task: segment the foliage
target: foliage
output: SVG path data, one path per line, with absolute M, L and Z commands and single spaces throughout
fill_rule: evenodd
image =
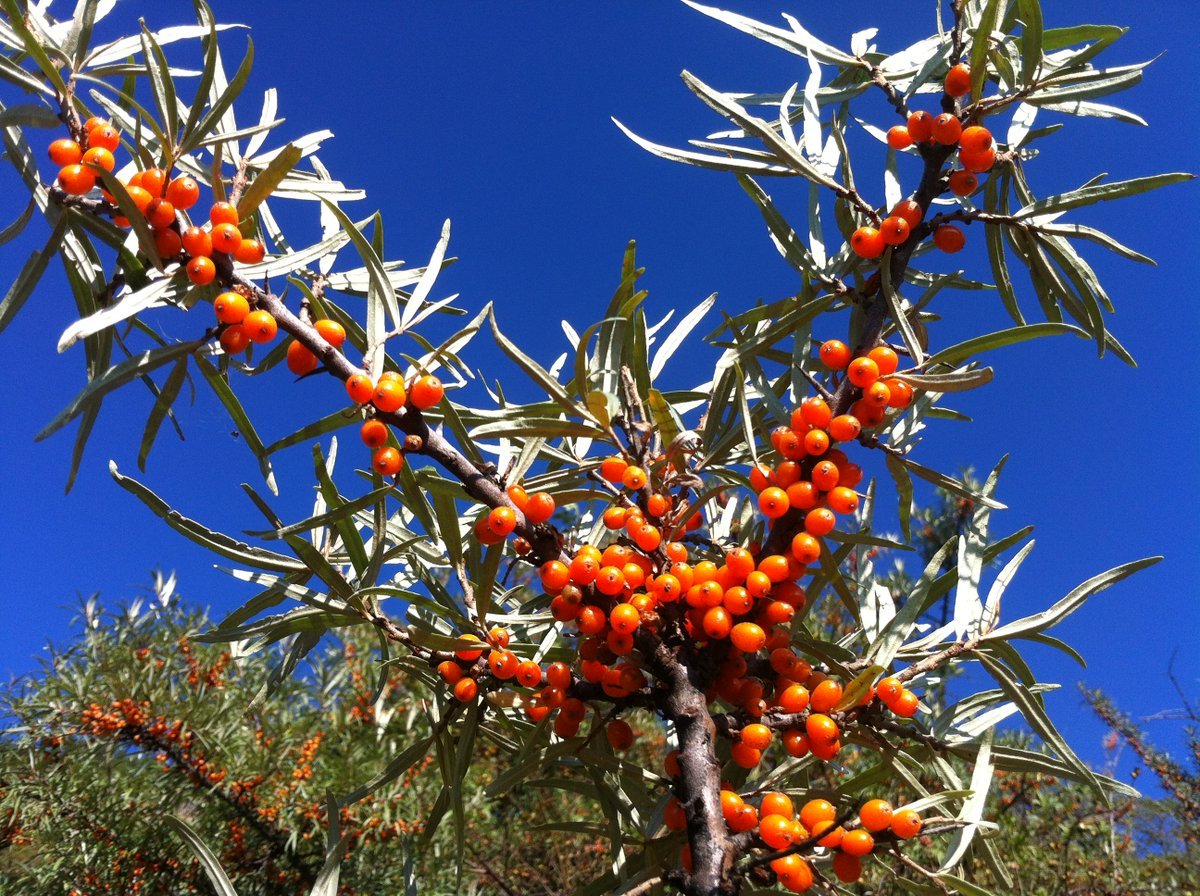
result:
M 316 156 L 324 130 L 269 149 L 279 98 L 269 91 L 256 125 L 235 117 L 254 55 L 251 43 L 231 79 L 221 56 L 222 30 L 202 0 L 195 0 L 196 23 L 93 44 L 109 4 L 85 0 L 60 21 L 41 5 L 2 0 L 0 76 L 29 101 L 2 107 L 4 145 L 31 202 L 6 239 L 44 217 L 48 234 L 0 305 L 0 330 L 28 302 L 53 255 L 61 258 L 81 317 L 60 338 L 61 351 L 83 342 L 87 385 L 42 431 L 46 437 L 78 420 L 72 480 L 103 401 L 136 381 L 155 396 L 138 451 L 143 464 L 187 383 L 203 381 L 227 411 L 273 493 L 277 451 L 311 445 L 317 497 L 311 517 L 287 523 L 257 491 L 246 489 L 267 523 L 249 542 L 196 521 L 111 464 L 115 481 L 175 530 L 217 554 L 257 594 L 201 637 L 239 655 L 284 648 L 248 703 L 257 713 L 332 636 L 373 642 L 381 689 L 393 673 L 423 692 L 428 724 L 380 746 L 391 759 L 371 783 L 333 794 L 338 817 L 432 758 L 439 775 L 422 818 L 422 843 L 442 844 L 459 869 L 470 861 L 467 818 L 477 756 L 494 749 L 506 765 L 482 793 L 499 798 L 521 785 L 584 794 L 596 808 L 566 829 L 604 837 L 607 866 L 581 892 L 672 889 L 703 896 L 777 884 L 796 891 L 855 880 L 871 850 L 912 893 L 980 892 L 1011 887 L 1006 861 L 988 837 L 987 798 L 999 773 L 1043 773 L 1088 786 L 1101 803 L 1132 791 L 1078 759 L 1045 709 L 1042 684 L 1019 652 L 1030 641 L 1075 652 L 1048 632 L 1095 594 L 1157 560 L 1133 560 L 1093 577 L 1041 613 L 1002 623 L 1000 601 L 1031 547 L 1027 531 L 994 535 L 1000 465 L 976 488 L 916 460 L 928 420 L 963 418 L 945 398 L 992 381 L 979 356 L 1027 339 L 1074 334 L 1132 364 L 1106 320 L 1116 307 L 1077 247 L 1090 244 L 1139 262 L 1149 260 L 1093 227 L 1065 221 L 1077 210 L 1185 181 L 1190 174 L 1143 175 L 1035 197 L 1026 174 L 1038 145 L 1077 115 L 1141 123 L 1136 115 L 1095 100 L 1136 84 L 1146 63 L 1099 68 L 1094 63 L 1123 33 L 1111 27 L 1044 28 L 1038 0 L 954 0 L 932 36 L 890 55 L 864 30 L 847 51 L 825 43 L 788 16 L 786 29 L 690 2 L 698 11 L 808 61 L 809 78 L 782 93 L 728 94 L 685 72 L 684 83 L 729 129 L 682 151 L 624 132 L 658 157 L 735 174 L 798 280 L 795 294 L 728 314 L 707 339 L 722 355 L 691 389 L 665 390 L 656 384 L 714 304 L 711 296 L 674 323 L 648 321 L 632 244 L 608 308 L 587 327 L 564 322 L 570 349 L 547 366 L 512 340 L 489 304 L 435 345 L 434 323 L 468 305 L 434 295 L 449 245 L 448 222 L 422 268 L 387 259 L 381 215 L 352 219 L 341 207 L 364 196 L 332 177 Z M 299 378 L 296 395 L 316 395 L 333 375 L 351 399 L 272 442 L 260 436 L 242 398 L 282 363 Z M 912 550 L 914 477 L 964 499 L 961 530 L 906 582 L 873 561 L 878 549 Z M 937 326 L 946 293 L 994 288 L 1014 326 L 947 345 Z M 465 349 L 485 333 L 512 365 L 494 386 L 473 389 Z M 994 286 L 935 262 L 965 245 L 966 233 L 983 231 Z M 628 716 L 649 712 L 665 723 L 664 764 L 630 753 Z M 308 864 L 314 895 L 336 890 L 343 842 L 336 824 Z M 335 474 L 339 432 L 358 421 L 371 470 Z M 99 707 L 85 721 L 96 733 L 141 731 L 140 707 Z M 881 91 L 903 123 L 887 131 L 854 115 L 864 93 Z M 177 816 L 171 825 L 201 856 L 214 886 L 234 890 L 202 838 Z M 305 247 L 292 240 L 290 202 L 315 211 L 323 236 Z M 43 175 L 29 134 L 61 123 L 69 134 L 47 147 L 58 175 Z M 1019 712 L 1041 742 L 1037 749 L 996 740 L 996 727 Z M 940 683 L 970 664 L 996 686 L 953 696 Z M 854 823 L 868 799 L 907 803 L 893 824 Z M 880 536 L 879 501 L 895 487 L 899 538 Z M 884 202 L 871 201 L 863 184 L 883 142 Z M 1031 321 L 1011 272 L 1024 269 L 1044 321 Z M 198 41 L 202 67 L 182 69 L 165 48 Z M 860 459 L 880 457 L 889 477 L 865 483 Z M 800 189 L 775 201 L 758 182 L 767 176 Z M 216 324 L 179 314 L 212 300 Z M 918 813 L 931 846 L 908 849 Z M 346 270 L 334 256 L 350 246 L 361 264 Z M 921 622 L 937 606 L 949 607 L 944 625 Z M 784 208 L 800 206 L 806 227 L 789 225 Z M 211 190 L 209 221 L 192 207 Z

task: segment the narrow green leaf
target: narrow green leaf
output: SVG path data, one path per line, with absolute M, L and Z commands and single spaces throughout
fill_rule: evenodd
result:
M 955 540 L 951 539 L 933 556 L 910 594 L 896 614 L 884 627 L 879 636 L 867 650 L 866 657 L 874 665 L 888 667 L 922 613 L 931 587 L 955 544 Z
M 1023 219 L 1060 212 L 1101 202 L 1119 199 L 1157 189 L 1173 184 L 1193 180 L 1196 175 L 1184 172 L 1173 172 L 1110 183 L 1097 184 L 1066 193 L 1054 195 L 1027 205 L 1016 212 L 1014 216 L 1019 219 Z
M 1085 338 L 1089 335 L 1076 326 L 1054 322 L 1045 322 L 1011 328 L 972 338 L 958 344 L 942 350 L 927 359 L 927 366 L 938 364 L 957 365 L 982 352 L 1044 336 L 1059 335 L 1070 333 Z
M 978 26 L 973 36 L 970 50 L 971 86 L 971 98 L 974 103 L 982 97 L 983 89 L 987 81 L 987 65 L 992 33 L 997 27 L 1000 4 L 998 0 L 989 0 L 981 14 Z
M 46 243 L 41 250 L 32 253 L 0 303 L 0 332 L 2 332 L 20 310 L 40 281 L 50 259 L 57 253 L 67 229 L 69 218 L 65 214 L 58 218 Z
M 302 158 L 302 150 L 293 144 L 289 144 L 273 156 L 267 167 L 257 174 L 243 193 L 237 207 L 239 220 L 244 221 L 249 218 L 262 202 L 270 196 L 275 189 Z
M 1043 18 L 1040 0 L 1018 0 L 1017 6 L 1019 15 L 1022 21 L 1021 50 L 1021 82 L 1025 85 L 1032 84 L 1042 61 L 1043 49 Z
M 182 356 L 176 363 L 160 391 L 148 417 L 139 449 L 137 461 L 139 470 L 144 472 L 148 455 L 157 437 L 161 424 L 166 417 L 179 394 L 187 375 L 187 356 Z
M 899 504 L 899 521 L 903 535 L 906 541 L 911 541 L 911 519 L 914 490 L 912 480 L 905 465 L 889 453 L 886 457 L 886 465 L 895 482 Z
M 890 314 L 915 365 L 920 365 L 924 362 L 925 355 L 919 339 L 903 308 L 903 302 L 892 282 L 891 273 L 892 249 L 889 249 L 880 265 L 881 287 L 887 302 Z
M 945 373 L 919 374 L 903 372 L 895 374 L 895 378 L 900 379 L 917 388 L 938 393 L 948 393 L 966 391 L 984 386 L 992 381 L 994 373 L 991 367 L 963 369 Z
M 546 391 L 547 395 L 574 416 L 590 419 L 592 415 L 573 401 L 562 385 L 544 368 L 524 353 L 500 331 L 493 309 L 489 310 L 489 319 L 493 336 L 498 346 L 528 375 Z
M 202 839 L 186 822 L 175 816 L 168 815 L 161 818 L 161 821 L 177 833 L 197 858 L 214 888 L 219 896 L 239 896 L 214 853 L 209 849 Z
M 195 357 L 196 364 L 207 382 L 226 409 L 244 442 L 258 460 L 261 472 L 272 493 L 278 495 L 278 490 L 269 455 L 249 418 L 226 378 L 210 363 L 198 353 Z
M 181 141 L 178 151 L 180 156 L 193 152 L 201 143 L 217 131 L 220 121 L 247 83 L 253 64 L 254 52 L 252 39 L 247 38 L 247 51 L 235 75 L 224 92 L 212 104 L 208 111 L 195 125 L 185 139 Z
M 104 188 L 113 196 L 123 216 L 130 222 L 130 226 L 137 238 L 140 251 L 160 272 L 164 267 L 157 250 L 153 234 L 146 218 L 129 195 L 127 188 L 116 176 L 97 165 L 93 164 L 89 166 L 103 184 Z
M 100 400 L 110 392 L 182 356 L 192 352 L 204 344 L 203 339 L 146 351 L 110 368 L 95 378 L 52 420 L 35 437 L 35 442 L 46 438 L 59 430 L 85 410 L 89 405 Z
M 168 155 L 173 155 L 175 141 L 179 133 L 178 103 L 173 80 L 171 76 L 168 62 L 161 48 L 142 21 L 140 37 L 147 75 L 160 113 L 160 120 L 164 123 L 167 142 L 164 148 Z
M 58 67 L 50 59 L 44 47 L 37 36 L 33 34 L 26 23 L 24 14 L 15 0 L 3 0 L 3 7 L 8 13 L 8 23 L 21 39 L 27 52 L 61 97 L 70 93 Z

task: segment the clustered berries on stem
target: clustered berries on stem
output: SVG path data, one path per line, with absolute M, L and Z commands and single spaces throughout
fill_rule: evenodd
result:
M 887 133 L 887 144 L 894 150 L 904 150 L 915 145 L 956 147 L 960 168 L 951 170 L 946 177 L 946 188 L 957 197 L 971 196 L 979 187 L 978 175 L 990 171 L 996 162 L 996 151 L 990 130 L 980 125 L 964 125 L 964 121 L 952 112 L 945 112 L 935 117 L 924 111 L 916 111 L 909 116 L 906 124 L 892 127 Z M 854 253 L 865 259 L 878 259 L 889 246 L 900 246 L 915 235 L 919 239 L 926 235 L 919 229 L 925 213 L 917 203 L 907 199 L 891 210 L 878 227 L 862 226 L 852 234 L 850 242 Z M 965 235 L 961 229 L 951 223 L 943 223 L 932 229 L 933 242 L 942 252 L 955 253 L 965 247 Z M 949 70 L 944 83 L 945 93 L 952 98 L 962 96 L 970 92 L 970 67 L 961 62 Z

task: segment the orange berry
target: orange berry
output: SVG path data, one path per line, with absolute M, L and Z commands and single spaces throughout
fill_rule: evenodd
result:
M 64 167 L 58 172 L 57 180 L 58 184 L 63 191 L 71 195 L 82 195 L 88 193 L 96 184 L 96 175 L 92 170 L 80 164 L 72 164 Z
M 878 682 L 875 687 L 876 696 L 886 705 L 890 706 L 899 696 L 904 690 L 903 685 L 896 677 L 885 677 Z
M 444 393 L 444 388 L 441 382 L 437 377 L 430 375 L 425 375 L 420 377 L 413 383 L 410 396 L 412 404 L 419 410 L 425 410 L 432 407 L 441 401 Z
M 867 357 L 875 362 L 880 376 L 886 376 L 894 373 L 898 366 L 898 357 L 896 352 L 887 345 L 881 345 L 873 348 L 869 351 Z
M 542 671 L 538 663 L 531 660 L 519 661 L 514 677 L 520 685 L 530 688 L 536 687 L 540 684 L 542 677 Z
M 862 226 L 855 230 L 850 239 L 850 244 L 853 251 L 859 256 L 866 259 L 875 259 L 881 256 L 887 244 L 884 237 L 878 229 L 870 226 Z
M 91 116 L 83 125 L 83 130 L 87 132 L 95 128 L 110 124 L 109 120 L 100 116 Z
M 763 629 L 755 623 L 743 622 L 734 626 L 730 633 L 730 638 L 733 646 L 743 653 L 754 654 L 766 644 L 766 635 Z
M 883 382 L 877 380 L 868 387 L 864 392 L 863 399 L 867 404 L 880 409 L 887 407 L 890 400 L 890 388 Z
M 389 446 L 377 449 L 372 456 L 372 468 L 382 476 L 395 476 L 403 466 L 403 457 L 397 449 Z
M 978 187 L 978 177 L 974 172 L 967 170 L 956 170 L 951 173 L 948 181 L 951 192 L 958 196 L 969 196 L 975 192 Z
M 836 818 L 836 809 L 829 801 L 819 798 L 807 801 L 800 811 L 800 821 L 808 830 L 813 831 L 819 822 L 833 822 Z
M 820 713 L 811 713 L 806 720 L 805 727 L 811 745 L 827 744 L 837 740 L 840 734 L 840 730 L 836 722 L 827 715 Z
M 613 630 L 625 634 L 630 634 L 638 629 L 640 622 L 640 614 L 635 607 L 627 603 L 620 603 L 615 606 L 610 614 L 610 625 Z
M 615 484 L 621 482 L 628 466 L 627 462 L 622 458 L 618 456 L 614 456 L 605 459 L 600 466 L 600 475 L 606 480 Z
M 389 438 L 389 427 L 379 419 L 370 419 L 364 422 L 360 430 L 360 437 L 364 444 L 373 449 L 381 447 L 387 443 Z
M 154 233 L 155 248 L 161 258 L 168 260 L 176 258 L 181 252 L 182 246 L 180 235 L 172 229 L 164 229 Z
M 953 97 L 963 96 L 969 93 L 971 89 L 971 73 L 970 66 L 965 63 L 960 63 L 950 68 L 945 78 L 944 87 L 946 94 Z
M 880 235 L 886 245 L 893 246 L 901 245 L 908 239 L 910 232 L 910 226 L 905 218 L 898 216 L 888 216 L 882 223 L 880 229 Z
M 482 649 L 464 647 L 456 651 L 455 655 L 458 659 L 468 663 L 474 663 L 482 654 Z M 471 633 L 460 635 L 459 640 L 473 641 L 478 642 L 479 638 Z
M 707 637 L 712 640 L 719 640 L 728 637 L 733 626 L 731 613 L 724 605 L 708 608 L 705 612 L 701 622 L 701 627 Z
M 628 488 L 632 490 L 639 490 L 647 485 L 647 477 L 644 471 L 640 467 L 634 466 L 628 466 L 623 473 L 621 479 L 622 483 Z
M 792 844 L 791 834 L 792 828 L 790 820 L 778 814 L 764 814 L 759 821 L 758 830 L 759 837 L 770 848 L 776 850 L 783 849 Z
M 752 748 L 759 750 L 765 750 L 771 743 L 773 736 L 771 730 L 767 726 L 757 723 L 753 723 L 742 728 L 740 734 L 741 742 Z
M 127 193 L 134 204 L 141 213 L 145 215 L 155 197 L 147 190 L 142 187 L 136 185 L 127 187 Z
M 910 199 L 899 202 L 891 211 L 890 216 L 903 218 L 909 225 L 910 229 L 917 227 L 924 218 L 924 211 L 918 202 Z
M 852 856 L 859 857 L 867 855 L 872 851 L 875 842 L 873 836 L 868 831 L 861 829 L 856 829 L 845 832 L 839 845 L 842 852 Z
M 803 441 L 805 452 L 810 456 L 819 456 L 825 453 L 828 449 L 830 445 L 830 439 L 828 433 L 822 430 L 814 429 L 805 434 Z
M 242 321 L 242 325 L 252 341 L 259 343 L 266 343 L 275 338 L 278 328 L 275 318 L 268 312 L 263 310 L 249 312 Z
M 213 253 L 211 235 L 201 228 L 193 226 L 183 230 L 181 239 L 184 250 L 193 257 L 209 257 Z
M 248 336 L 241 324 L 234 324 L 223 329 L 219 338 L 220 343 L 224 351 L 229 354 L 238 354 L 245 350 L 250 341 Z
M 438 665 L 437 670 L 439 675 L 445 683 L 453 685 L 462 679 L 464 673 L 461 666 L 457 663 L 451 660 L 446 660 Z
M 720 794 L 722 812 L 726 820 L 729 821 L 737 815 L 745 804 L 741 796 L 734 792 L 723 789 Z
M 371 401 L 374 391 L 374 385 L 369 376 L 362 374 L 354 374 L 346 380 L 346 389 L 351 400 L 360 405 L 366 404 Z
M 907 125 L 908 131 L 914 142 L 922 143 L 929 142 L 933 136 L 934 119 L 928 112 L 919 111 L 910 115 Z
M 786 513 L 789 508 L 787 493 L 782 489 L 774 485 L 765 489 L 760 493 L 758 501 L 760 509 L 767 518 L 775 519 Z
M 803 402 L 797 412 L 792 414 L 792 428 L 798 431 L 803 428 L 801 424 L 806 424 L 815 428 L 823 429 L 827 427 L 831 419 L 831 411 L 824 399 L 818 396 L 812 396 Z M 795 419 L 799 413 L 799 420 Z
M 783 792 L 769 792 L 763 798 L 760 808 L 760 815 L 764 817 L 772 815 L 778 815 L 790 821 L 794 815 L 794 808 L 792 800 Z
M 230 254 L 237 249 L 242 241 L 242 236 L 236 224 L 222 223 L 214 226 L 211 235 L 212 244 L 214 251 Z
M 868 357 L 860 357 L 854 359 L 847 368 L 847 377 L 854 385 L 864 389 L 868 387 L 878 379 L 880 374 L 879 368 L 875 361 Z
M 540 580 L 543 588 L 550 593 L 559 593 L 570 581 L 570 572 L 567 566 L 557 559 L 545 562 L 540 569 Z
M 224 224 L 231 224 L 236 227 L 239 223 L 239 219 L 236 207 L 227 202 L 217 202 L 211 208 L 209 218 L 214 227 Z
M 314 322 L 313 327 L 317 332 L 327 343 L 336 348 L 341 346 L 344 342 L 346 338 L 346 332 L 343 326 L 338 322 L 328 319 L 320 319 Z
M 487 528 L 495 535 L 501 538 L 506 537 L 514 531 L 516 526 L 516 513 L 511 507 L 501 506 L 492 509 L 487 516 Z
M 212 282 L 216 276 L 216 269 L 214 264 L 208 257 L 198 256 L 191 259 L 186 266 L 186 273 L 190 281 L 197 285 L 206 285 Z
M 959 154 L 959 161 L 967 170 L 977 173 L 983 173 L 989 171 L 994 166 L 996 159 L 996 149 L 989 148 L 978 152 L 973 152 L 962 150 Z
M 80 163 L 83 157 L 83 150 L 75 140 L 65 138 L 53 141 L 50 145 L 48 151 L 49 157 L 54 164 L 63 167 Z
M 858 881 L 862 875 L 862 866 L 860 858 L 845 852 L 839 851 L 834 853 L 832 864 L 832 870 L 840 882 L 851 883 Z
M 265 259 L 265 247 L 260 240 L 252 238 L 241 238 L 238 244 L 232 251 L 233 256 L 238 263 L 245 264 L 257 264 Z
M 551 518 L 555 510 L 555 502 L 552 496 L 544 492 L 539 492 L 530 495 L 526 504 L 522 509 L 528 523 L 534 525 L 545 522 Z
M 166 197 L 177 209 L 186 210 L 192 208 L 200 198 L 200 188 L 197 182 L 190 176 L 184 175 L 170 181 L 166 188 Z
M 785 749 L 789 755 L 797 758 L 801 758 L 807 755 L 810 751 L 807 735 L 798 729 L 790 729 L 784 733 L 782 740 Z
M 219 322 L 230 324 L 243 322 L 250 310 L 247 299 L 240 294 L 232 291 L 227 291 L 218 295 L 214 302 L 214 311 Z
M 991 133 L 986 127 L 975 125 L 963 130 L 959 139 L 960 151 L 967 153 L 982 153 L 993 148 L 993 137 Z
M 814 465 L 810 475 L 812 483 L 822 492 L 827 492 L 837 485 L 840 473 L 837 464 L 830 460 L 823 460 Z
M 476 698 L 478 691 L 478 686 L 474 679 L 468 678 L 463 678 L 454 685 L 453 693 L 456 699 L 464 703 L 472 701 Z
M 907 127 L 902 125 L 898 125 L 889 129 L 887 133 L 887 142 L 889 147 L 896 150 L 902 150 L 910 147 L 913 143 L 913 139 Z
M 381 378 L 375 387 L 371 400 L 378 409 L 385 412 L 393 412 L 398 410 L 405 404 L 407 397 L 403 382 L 398 379 L 387 379 Z
M 922 825 L 922 819 L 917 811 L 910 809 L 901 809 L 894 812 L 890 825 L 891 830 L 899 839 L 909 839 L 920 832 Z
M 791 545 L 792 553 L 798 562 L 807 565 L 816 563 L 820 556 L 820 543 L 815 537 L 807 532 L 801 532 L 794 537 Z
M 820 359 L 830 370 L 844 370 L 851 361 L 851 353 L 849 348 L 842 342 L 838 340 L 829 340 L 821 344 L 819 352 Z
M 781 710 L 787 713 L 797 713 L 802 712 L 808 707 L 810 699 L 809 691 L 802 684 L 792 684 L 779 695 L 778 704 Z
M 888 406 L 892 408 L 901 409 L 906 408 L 912 401 L 914 394 L 912 387 L 902 380 L 894 379 L 882 380 L 889 388 Z
M 834 513 L 826 508 L 816 508 L 808 512 L 805 518 L 805 529 L 808 534 L 817 537 L 827 535 L 836 526 L 836 517 Z
M 506 649 L 500 648 L 490 652 L 488 658 L 489 667 L 492 673 L 497 679 L 506 680 L 513 678 L 516 674 L 520 661 L 514 653 Z
M 308 348 L 298 341 L 292 341 L 288 346 L 286 358 L 286 364 L 289 370 L 298 376 L 302 376 L 315 370 L 319 364 L 318 359 Z
M 919 706 L 919 698 L 912 692 L 904 689 L 901 693 L 889 706 L 892 712 L 899 716 L 906 718 L 914 716 L 918 710 Z
M 842 699 L 843 693 L 842 684 L 832 679 L 827 679 L 816 686 L 811 693 L 810 708 L 817 713 L 827 713 Z
M 847 487 L 837 486 L 828 493 L 827 500 L 830 508 L 837 514 L 853 514 L 857 508 L 859 501 L 857 493 Z
M 119 135 L 115 128 L 107 124 L 103 124 L 88 130 L 88 148 L 102 148 L 111 151 L 118 149 L 120 141 Z
M 943 251 L 951 254 L 956 253 L 964 247 L 966 241 L 964 232 L 956 226 L 949 224 L 943 224 L 936 229 L 933 236 L 933 240 L 936 246 Z
M 962 132 L 961 122 L 953 113 L 943 113 L 935 119 L 933 127 L 933 139 L 940 144 L 950 146 L 957 144 Z
M 176 221 L 176 213 L 173 205 L 168 200 L 156 198 L 150 201 L 145 211 L 146 219 L 154 229 L 161 230 L 169 227 Z
M 762 756 L 761 751 L 748 746 L 742 742 L 735 742 L 731 749 L 731 757 L 736 764 L 743 768 L 750 769 L 755 767 L 761 762 Z
M 634 737 L 632 729 L 628 723 L 621 719 L 614 719 L 606 726 L 606 736 L 612 748 L 616 751 L 626 751 L 633 745 Z
M 91 164 L 98 166 L 108 172 L 112 172 L 115 167 L 115 159 L 111 151 L 100 147 L 94 147 L 89 149 L 83 154 L 82 163 L 86 165 Z
M 859 818 L 862 825 L 867 831 L 876 832 L 884 830 L 890 826 L 893 816 L 893 809 L 890 803 L 882 799 L 871 799 L 864 803 L 859 811 Z

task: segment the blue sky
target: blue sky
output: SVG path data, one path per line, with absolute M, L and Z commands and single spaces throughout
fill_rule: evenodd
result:
M 279 87 L 284 139 L 328 126 L 337 135 L 319 155 L 335 176 L 368 192 L 351 214 L 385 211 L 389 254 L 423 264 L 445 217 L 453 219 L 452 253 L 460 258 L 438 285 L 471 311 L 492 300 L 504 330 L 546 363 L 564 348 L 557 321 L 590 324 L 612 293 L 625 241 L 637 239 L 652 318 L 718 291 L 726 309 L 794 292 L 795 276 L 770 245 L 758 214 L 731 177 L 650 158 L 618 132 L 611 115 L 653 140 L 678 145 L 723 127 L 678 81 L 683 68 L 723 91 L 780 91 L 808 75 L 804 61 L 755 41 L 674 2 L 472 3 L 215 3 L 217 17 L 251 24 L 258 62 L 241 108 L 254 120 L 262 88 Z M 1099 597 L 1057 632 L 1090 659 L 1087 671 L 1049 650 L 1032 653 L 1041 679 L 1065 684 L 1049 702 L 1073 744 L 1097 761 L 1102 728 L 1080 705 L 1074 682 L 1102 688 L 1137 717 L 1179 706 L 1166 674 L 1172 655 L 1179 680 L 1195 697 L 1200 668 L 1195 585 L 1200 576 L 1197 457 L 1199 398 L 1189 385 L 1198 317 L 1194 269 L 1199 190 L 1190 185 L 1087 211 L 1079 217 L 1160 260 L 1154 269 L 1087 252 L 1118 307 L 1110 325 L 1142 365 L 1134 371 L 1078 340 L 1041 341 L 992 355 L 996 383 L 955 403 L 976 422 L 933 425 L 916 458 L 939 469 L 990 468 L 1003 452 L 1012 454 L 999 491 L 1010 510 L 993 518 L 997 531 L 1035 524 L 1038 546 L 1009 590 L 1006 618 L 1045 606 L 1094 573 L 1137 557 L 1165 552 L 1165 562 Z M 77 596 L 98 592 L 112 603 L 146 586 L 151 568 L 175 569 L 188 599 L 226 611 L 250 595 L 199 549 L 175 536 L 110 480 L 107 461 L 133 474 L 140 432 L 152 401 L 135 387 L 108 402 L 94 433 L 75 490 L 63 497 L 74 432 L 35 445 L 32 435 L 81 388 L 82 348 L 55 355 L 57 337 L 72 319 L 73 304 L 55 274 L 3 336 L 1 410 L 8 475 L 0 479 L 6 573 L 0 672 L 23 675 L 47 639 L 64 641 Z M 1150 120 L 1151 128 L 1088 121 L 1043 142 L 1044 155 L 1029 166 L 1032 185 L 1042 195 L 1077 186 L 1101 171 L 1115 179 L 1196 167 L 1197 123 L 1190 62 L 1199 33 L 1177 3 L 1056 0 L 1046 4 L 1048 26 L 1093 21 L 1133 26 L 1110 54 L 1110 65 L 1139 61 L 1166 51 L 1141 85 L 1113 100 Z M 256 466 L 219 409 L 202 393 L 194 407 L 181 406 L 185 443 L 164 432 L 143 478 L 183 512 L 232 532 L 262 524 L 237 483 L 258 481 Z M 859 28 L 878 25 L 880 48 L 896 51 L 932 30 L 932 4 L 792 4 L 788 7 L 811 31 L 840 46 Z M 326 384 L 293 384 L 282 374 L 240 384 L 267 442 L 337 404 Z M 946 318 L 933 335 L 941 346 L 1006 321 L 994 293 L 947 293 L 935 306 Z M 310 456 L 302 447 L 281 460 L 282 516 L 300 519 L 310 498 Z M 111 22 L 147 15 L 151 27 L 188 21 L 190 3 L 120 3 Z M 11 278 L 32 247 L 32 236 L 0 248 L 0 268 Z M 24 205 L 14 178 L 6 172 L 0 207 L 5 224 Z M 883 127 L 893 123 L 887 104 L 871 96 L 858 113 Z M 865 164 L 858 173 L 869 201 L 882 202 L 882 176 Z M 469 357 L 488 374 L 499 366 L 490 342 L 479 340 Z M 730 1 L 730 7 L 775 22 L 775 5 Z M 703 376 L 683 364 L 668 374 L 668 385 L 689 385 Z M 1154 722 L 1151 731 L 1169 745 L 1180 745 L 1176 723 Z M 165 325 L 182 337 L 208 323 L 180 318 Z M 986 262 L 970 249 L 959 258 L 986 279 Z M 236 60 L 243 38 L 234 34 L 224 43 L 228 60 Z M 781 198 L 799 187 L 780 181 L 767 186 Z M 342 462 L 361 464 L 352 440 Z

